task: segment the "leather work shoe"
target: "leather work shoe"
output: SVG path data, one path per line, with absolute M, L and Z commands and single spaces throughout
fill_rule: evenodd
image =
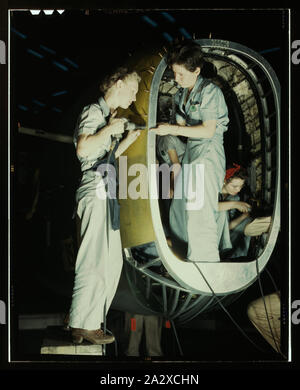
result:
M 101 344 L 108 344 L 114 342 L 115 339 L 113 335 L 108 335 L 104 333 L 101 329 L 93 330 L 89 330 L 76 328 L 72 328 L 72 333 L 73 343 L 77 344 L 81 344 L 84 339 L 94 344 L 100 345 Z

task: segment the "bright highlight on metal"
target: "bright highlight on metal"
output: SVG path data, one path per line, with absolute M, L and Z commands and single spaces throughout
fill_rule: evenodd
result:
M 31 14 L 33 15 L 37 15 L 42 11 L 40 10 L 30 10 Z
M 32 15 L 36 15 L 40 14 L 42 10 L 41 9 L 39 10 L 30 10 L 30 11 Z M 44 14 L 47 15 L 51 15 L 53 14 L 55 10 L 47 10 L 43 10 Z M 60 9 L 58 10 L 56 10 L 59 14 L 61 14 L 66 10 Z

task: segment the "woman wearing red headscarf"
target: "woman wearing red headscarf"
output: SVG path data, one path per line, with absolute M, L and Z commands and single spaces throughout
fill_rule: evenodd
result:
M 237 164 L 233 164 L 233 166 L 227 169 L 221 193 L 219 199 L 219 214 L 217 220 L 218 227 L 219 249 L 223 256 L 226 252 L 226 257 L 231 258 L 243 257 L 247 256 L 250 243 L 251 236 L 258 236 L 265 232 L 269 229 L 271 219 L 270 217 L 251 219 L 249 212 L 252 205 L 240 200 L 239 194 L 245 183 L 247 178 L 247 173 L 244 168 Z

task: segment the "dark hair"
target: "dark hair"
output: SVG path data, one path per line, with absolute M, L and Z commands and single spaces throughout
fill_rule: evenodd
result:
M 193 72 L 195 71 L 197 67 L 202 68 L 204 61 L 204 55 L 201 48 L 198 44 L 193 41 L 187 41 L 189 40 L 181 42 L 175 41 L 168 51 L 166 57 L 166 62 L 170 67 L 174 64 L 183 65 L 188 71 Z
M 132 75 L 139 83 L 140 79 L 140 78 L 136 72 L 126 67 L 118 67 L 111 73 L 105 76 L 101 82 L 99 87 L 100 91 L 104 94 L 119 80 L 125 80 L 127 77 Z

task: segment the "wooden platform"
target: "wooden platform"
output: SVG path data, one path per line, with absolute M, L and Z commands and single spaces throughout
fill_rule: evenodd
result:
M 51 354 L 74 355 L 95 355 L 99 356 L 103 355 L 103 345 L 94 345 L 84 340 L 81 345 L 77 345 L 72 342 L 71 333 L 72 332 L 64 330 L 61 326 L 50 326 L 46 328 L 45 335 L 41 348 L 40 353 L 43 354 Z

